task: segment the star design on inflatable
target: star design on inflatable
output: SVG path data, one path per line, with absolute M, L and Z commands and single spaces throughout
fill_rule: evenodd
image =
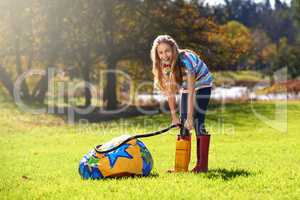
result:
M 110 166 L 111 168 L 114 167 L 115 164 L 118 158 L 121 157 L 132 159 L 133 158 L 132 155 L 131 155 L 125 150 L 130 146 L 129 144 L 125 144 L 123 145 L 114 151 L 107 154 L 107 156 L 110 162 Z

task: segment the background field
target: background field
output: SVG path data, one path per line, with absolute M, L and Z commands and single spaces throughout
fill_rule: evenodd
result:
M 80 125 L 68 125 L 58 117 L 46 115 L 32 115 L 23 113 L 9 102 L 1 97 L 0 134 L 0 157 L 1 161 L 0 170 L 0 193 L 1 199 L 65 199 L 71 197 L 75 199 L 91 198 L 146 199 L 154 198 L 165 199 L 197 199 L 201 198 L 216 199 L 222 198 L 247 199 L 298 199 L 300 194 L 300 177 L 299 173 L 300 155 L 300 138 L 299 134 L 300 102 L 288 102 L 288 133 L 282 133 L 267 126 L 253 115 L 252 109 L 272 120 L 275 109 L 274 103 L 236 104 L 226 105 L 224 109 L 218 105 L 211 105 L 208 117 L 208 123 L 212 136 L 212 140 L 210 152 L 209 172 L 205 174 L 169 174 L 165 171 L 173 165 L 176 129 L 162 136 L 143 139 L 154 159 L 154 168 L 150 177 L 138 178 L 113 179 L 97 181 L 85 181 L 81 179 L 77 171 L 79 160 L 95 145 L 104 142 L 118 135 L 127 133 L 131 134 L 149 132 L 169 125 L 169 116 L 165 115 L 149 116 L 96 124 Z M 190 169 L 195 162 L 195 143 L 193 139 L 192 160 Z

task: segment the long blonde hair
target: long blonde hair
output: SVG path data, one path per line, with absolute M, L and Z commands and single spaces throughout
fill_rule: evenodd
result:
M 180 50 L 176 42 L 171 36 L 167 35 L 159 35 L 154 41 L 151 50 L 152 68 L 152 72 L 154 76 L 154 86 L 158 88 L 161 91 L 166 94 L 173 94 L 177 92 L 179 88 L 177 87 L 181 84 L 182 78 L 180 74 L 180 67 L 176 65 L 176 61 L 178 57 Z M 171 46 L 172 51 L 171 72 L 169 75 L 164 74 L 162 70 L 162 63 L 158 55 L 157 50 L 158 45 L 162 43 L 165 43 Z

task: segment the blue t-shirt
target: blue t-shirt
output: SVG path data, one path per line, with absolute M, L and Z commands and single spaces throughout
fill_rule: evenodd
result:
M 199 56 L 189 51 L 184 51 L 179 54 L 178 58 L 177 63 L 181 69 L 183 80 L 182 84 L 182 88 L 186 89 L 187 87 L 187 74 L 190 73 L 194 75 L 195 75 L 195 90 L 202 88 L 208 87 L 212 87 L 213 78 L 211 73 L 209 71 L 207 66 L 199 57 Z

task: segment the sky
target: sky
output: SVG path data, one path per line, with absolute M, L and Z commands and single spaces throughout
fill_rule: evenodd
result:
M 217 4 L 224 3 L 224 0 L 205 0 L 205 3 L 207 3 L 211 5 Z M 286 3 L 290 4 L 291 0 L 281 0 L 282 2 L 286 2 Z M 265 2 L 265 0 L 253 0 L 256 2 Z M 272 5 L 273 7 L 274 5 L 275 0 L 270 0 L 270 1 Z

